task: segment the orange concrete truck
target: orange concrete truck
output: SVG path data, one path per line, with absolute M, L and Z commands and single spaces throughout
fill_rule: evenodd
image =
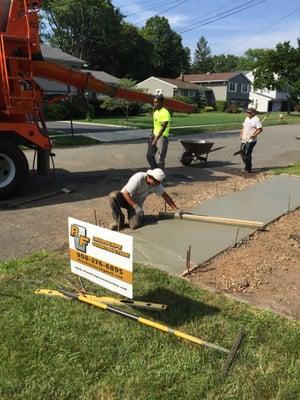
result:
M 29 174 L 29 169 L 27 159 L 20 148 L 27 147 L 37 151 L 37 173 L 48 176 L 50 167 L 51 143 L 49 139 L 42 109 L 42 90 L 34 79 L 38 77 L 54 80 L 79 89 L 102 93 L 109 96 L 122 98 L 131 101 L 138 101 L 152 104 L 153 96 L 145 93 L 134 92 L 111 86 L 102 81 L 95 79 L 92 75 L 68 68 L 61 65 L 43 60 L 40 49 L 39 28 L 39 11 L 43 0 L 0 0 L 0 7 L 0 199 L 12 196 L 24 182 Z M 166 99 L 166 107 L 173 111 L 192 112 L 193 106 L 170 99 Z

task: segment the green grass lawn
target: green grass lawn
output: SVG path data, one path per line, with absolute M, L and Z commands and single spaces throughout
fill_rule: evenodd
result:
M 219 112 L 203 112 L 201 113 L 193 114 L 175 113 L 173 114 L 171 124 L 173 128 L 187 126 L 194 126 L 209 125 L 215 130 L 223 130 L 222 125 L 225 125 L 224 131 L 229 125 L 231 129 L 239 128 L 245 117 L 245 113 L 234 114 Z M 142 128 L 152 128 L 152 116 L 142 115 L 129 117 L 128 121 L 121 117 L 111 117 L 101 118 L 93 120 L 94 123 L 112 124 Z M 288 115 L 284 113 L 284 118 L 282 122 L 279 121 L 280 112 L 275 112 L 270 114 L 264 122 L 264 126 L 272 125 L 300 123 L 300 113 Z M 178 134 L 177 131 L 173 130 L 173 134 Z M 261 120 L 265 114 L 261 114 L 260 116 Z M 220 125 L 214 128 L 213 128 L 214 124 Z
M 84 136 L 79 135 L 75 135 L 73 136 L 64 134 L 52 136 L 50 131 L 50 138 L 53 143 L 54 147 L 69 147 L 82 146 L 86 146 L 98 144 L 101 142 L 98 140 Z
M 299 393 L 299 323 L 281 318 L 271 312 L 262 311 L 219 295 L 208 293 L 183 280 L 146 267 L 135 266 L 134 298 L 168 304 L 168 311 L 161 312 L 133 311 L 136 313 L 225 347 L 229 348 L 240 326 L 244 326 L 247 333 L 239 355 L 226 380 L 220 380 L 220 372 L 226 355 L 200 346 L 196 346 L 172 336 L 82 303 L 37 295 L 33 292 L 38 288 L 49 288 L 56 289 L 65 284 L 64 277 L 71 275 L 67 258 L 57 253 L 39 252 L 22 259 L 0 262 L 0 396 L 1 400 L 187 400 L 296 400 Z M 86 281 L 88 289 L 99 295 L 109 294 L 102 289 Z
M 278 168 L 271 170 L 270 169 L 270 173 L 277 175 L 282 174 L 300 175 L 300 163 L 296 163 L 287 167 Z

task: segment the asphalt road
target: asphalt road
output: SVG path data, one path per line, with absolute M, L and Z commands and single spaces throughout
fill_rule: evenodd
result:
M 71 149 L 57 149 L 57 163 L 63 167 L 65 162 L 67 168 L 81 168 L 93 169 L 96 165 L 98 169 L 122 166 L 128 168 L 148 168 L 145 157 L 146 147 L 145 143 L 150 134 L 150 130 L 131 130 L 126 128 L 122 129 L 118 127 L 109 127 L 93 124 L 75 123 L 74 128 L 75 134 L 81 134 L 95 138 L 102 142 L 105 142 L 105 146 L 95 146 L 87 148 Z M 283 125 L 279 126 L 266 127 L 260 136 L 253 154 L 254 168 L 263 169 L 286 165 L 300 160 L 300 142 L 294 138 L 300 134 L 300 125 Z M 224 146 L 223 149 L 210 153 L 208 157 L 209 163 L 208 167 L 215 168 L 219 167 L 242 168 L 240 157 L 231 155 L 239 149 L 239 131 L 225 131 L 202 134 L 171 137 L 167 159 L 167 167 L 175 167 L 179 165 L 178 159 L 184 149 L 178 140 L 191 139 L 202 139 L 215 142 L 214 148 Z M 66 122 L 48 122 L 49 128 L 61 130 L 70 133 L 70 124 Z M 72 160 L 75 153 L 80 155 L 80 165 L 70 165 L 68 159 Z
M 109 192 L 120 188 L 135 171 L 148 169 L 145 155 L 147 146 L 145 137 L 149 132 L 134 130 L 135 139 L 120 142 L 129 131 L 94 126 L 85 128 L 93 130 L 93 135 L 97 134 L 100 140 L 103 135 L 112 134 L 117 141 L 86 147 L 55 149 L 55 170 L 52 177 L 37 176 L 33 172 L 16 199 L 0 202 L 0 212 L 1 230 L 0 235 L 1 245 L 0 260 L 16 256 L 21 256 L 34 250 L 42 249 L 66 249 L 67 233 L 67 217 L 71 216 L 89 222 L 94 222 L 94 209 L 98 213 L 97 218 L 107 225 L 110 219 L 110 211 L 107 199 Z M 178 138 L 171 137 L 167 161 L 167 173 L 166 186 L 172 186 L 172 190 L 178 191 L 181 184 L 200 184 L 198 189 L 204 188 L 207 182 L 221 182 L 226 180 L 225 174 L 241 175 L 242 164 L 239 156 L 232 156 L 233 152 L 239 149 L 239 131 L 228 131 L 197 135 L 184 136 L 184 139 L 196 138 L 214 141 L 215 147 L 226 146 L 222 149 L 209 154 L 207 168 L 183 167 L 178 159 L 184 150 Z M 296 161 L 300 161 L 300 141 L 295 139 L 300 130 L 300 125 L 265 127 L 254 150 L 254 167 L 260 170 L 278 166 L 284 166 Z M 17 202 L 25 201 L 41 195 L 58 192 L 66 187 L 74 191 L 70 194 L 59 194 L 42 201 L 35 201 L 16 207 L 9 208 L 6 206 L 16 206 Z M 25 151 L 31 166 L 33 161 L 33 151 Z M 68 124 L 64 128 L 69 129 Z

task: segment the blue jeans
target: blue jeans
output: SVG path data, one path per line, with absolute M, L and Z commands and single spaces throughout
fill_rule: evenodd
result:
M 245 165 L 245 170 L 247 171 L 251 171 L 252 169 L 252 153 L 257 141 L 252 141 L 254 142 L 250 142 L 242 143 L 241 146 L 241 157 Z

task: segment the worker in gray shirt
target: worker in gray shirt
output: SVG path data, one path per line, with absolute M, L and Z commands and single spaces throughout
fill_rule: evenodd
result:
M 115 230 L 124 228 L 125 222 L 125 217 L 121 209 L 123 208 L 127 210 L 130 229 L 137 229 L 145 224 L 145 220 L 143 210 L 143 205 L 145 200 L 149 194 L 154 193 L 163 198 L 172 209 L 177 210 L 177 206 L 172 199 L 166 192 L 161 182 L 164 180 L 165 176 L 164 172 L 159 168 L 151 170 L 150 168 L 146 173 L 142 172 L 135 173 L 121 190 L 110 193 L 109 198 L 111 208 L 114 221 L 110 226 L 110 229 Z

